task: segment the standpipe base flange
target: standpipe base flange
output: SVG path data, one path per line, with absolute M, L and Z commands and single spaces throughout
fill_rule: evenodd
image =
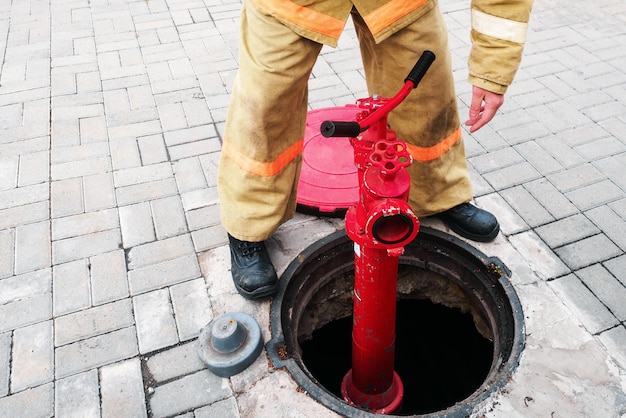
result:
M 223 314 L 211 322 L 202 330 L 198 339 L 198 355 L 210 371 L 220 377 L 228 377 L 238 374 L 254 362 L 263 349 L 263 340 L 259 325 L 253 318 L 246 314 L 237 312 Z

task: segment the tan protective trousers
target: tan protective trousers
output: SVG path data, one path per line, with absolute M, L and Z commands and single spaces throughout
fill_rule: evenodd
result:
M 244 241 L 262 241 L 271 236 L 279 226 L 294 215 L 308 100 L 308 79 L 323 45 L 297 35 L 274 18 L 260 12 L 249 2 L 245 2 L 241 16 L 239 65 L 227 118 L 218 175 L 218 190 L 220 198 L 222 225 L 232 236 Z M 437 58 L 420 84 L 389 116 L 389 125 L 398 133 L 398 138 L 407 142 L 415 161 L 409 168 L 412 180 L 409 203 L 418 216 L 432 215 L 471 200 L 472 192 L 462 139 L 447 39 L 447 30 L 438 6 L 416 21 L 377 45 L 359 15 L 352 14 L 359 39 L 369 93 L 389 98 L 397 93 L 414 64 L 424 50 L 432 50 Z

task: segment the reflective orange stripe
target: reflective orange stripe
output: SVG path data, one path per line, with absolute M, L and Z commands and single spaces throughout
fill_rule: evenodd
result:
M 407 15 L 425 4 L 427 0 L 410 1 L 402 0 L 390 0 L 389 2 L 367 14 L 364 18 L 371 32 L 375 34 L 389 26 L 389 25 Z
M 306 7 L 301 6 L 294 2 L 289 0 L 258 0 L 281 17 L 305 29 L 313 31 L 317 33 L 331 37 L 335 39 L 339 39 L 345 25 L 345 21 L 316 11 Z
M 301 139 L 282 152 L 276 159 L 270 162 L 262 162 L 251 158 L 241 153 L 227 141 L 224 141 L 222 145 L 222 152 L 244 170 L 252 174 L 263 177 L 268 177 L 276 175 L 280 172 L 302 152 L 304 140 Z
M 425 162 L 437 159 L 450 149 L 461 137 L 461 129 L 460 127 L 449 136 L 437 144 L 430 147 L 421 147 L 409 144 L 407 146 L 409 152 L 415 161 Z

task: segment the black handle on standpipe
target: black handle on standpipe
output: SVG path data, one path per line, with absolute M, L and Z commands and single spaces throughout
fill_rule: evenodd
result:
M 405 82 L 410 81 L 413 83 L 413 88 L 417 87 L 417 86 L 435 59 L 435 55 L 432 51 L 426 50 L 422 54 L 413 68 L 405 80 Z
M 351 122 L 329 121 L 324 121 L 321 125 L 320 130 L 323 136 L 328 138 L 331 137 L 357 137 L 361 132 L 361 128 L 358 122 Z

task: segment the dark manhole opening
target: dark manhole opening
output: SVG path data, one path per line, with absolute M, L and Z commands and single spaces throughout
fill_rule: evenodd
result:
M 487 257 L 474 248 L 449 235 L 430 228 L 422 228 L 417 239 L 407 246 L 401 259 L 398 275 L 395 370 L 401 378 L 405 389 L 403 406 L 398 415 L 464 417 L 470 415 L 478 404 L 507 383 L 518 362 L 523 346 L 523 316 L 517 296 L 508 279 L 510 272 L 497 258 Z M 353 284 L 353 243 L 341 231 L 307 248 L 290 265 L 281 278 L 279 294 L 274 298 L 271 315 L 272 339 L 268 344 L 268 351 L 276 368 L 285 367 L 305 392 L 322 404 L 343 416 L 352 417 L 369 417 L 380 416 L 349 405 L 341 399 L 339 386 L 343 377 L 351 366 L 352 294 Z
M 493 356 L 493 343 L 478 332 L 470 315 L 462 313 L 459 309 L 450 308 L 424 300 L 400 300 L 397 305 L 396 347 L 395 370 L 401 378 L 406 393 L 412 395 L 404 397 L 402 408 L 397 415 L 425 414 L 442 410 L 468 397 L 481 385 L 489 371 Z M 303 362 L 319 383 L 339 398 L 341 381 L 351 366 L 351 344 L 352 316 L 332 321 L 313 332 L 312 338 L 300 343 Z

